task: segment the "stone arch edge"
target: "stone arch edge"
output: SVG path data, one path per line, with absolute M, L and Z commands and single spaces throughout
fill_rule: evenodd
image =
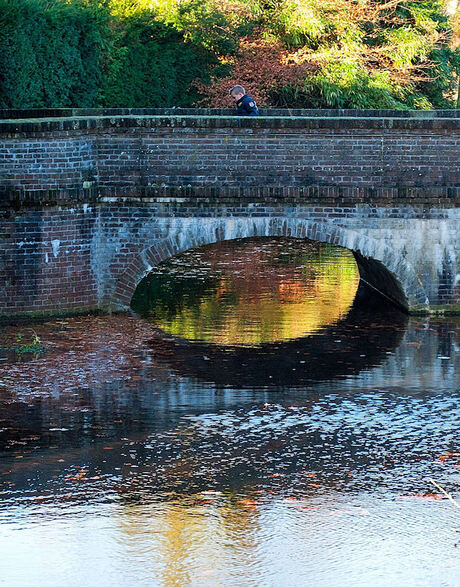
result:
M 393 276 L 401 286 L 407 299 L 409 309 L 429 311 L 429 301 L 423 286 L 412 266 L 398 255 L 396 251 L 387 245 L 351 229 L 338 226 L 330 222 L 315 221 L 301 218 L 269 217 L 251 218 L 247 217 L 233 218 L 207 218 L 171 219 L 169 236 L 160 239 L 146 247 L 141 244 L 138 252 L 118 277 L 109 303 L 109 311 L 125 311 L 129 309 L 131 299 L 137 286 L 143 277 L 154 267 L 166 259 L 189 249 L 222 241 L 261 236 L 282 236 L 307 239 L 337 245 L 359 253 L 365 257 L 380 261 Z

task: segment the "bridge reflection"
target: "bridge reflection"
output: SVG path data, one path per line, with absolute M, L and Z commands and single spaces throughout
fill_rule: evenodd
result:
M 242 348 L 237 346 L 202 344 L 166 335 L 159 330 L 150 342 L 157 359 L 182 376 L 192 377 L 222 385 L 233 387 L 272 388 L 288 388 L 305 385 L 319 381 L 330 380 L 354 375 L 378 365 L 399 345 L 408 321 L 407 315 L 396 310 L 392 304 L 383 302 L 365 283 L 361 281 L 353 304 L 345 318 L 311 336 L 293 340 Z

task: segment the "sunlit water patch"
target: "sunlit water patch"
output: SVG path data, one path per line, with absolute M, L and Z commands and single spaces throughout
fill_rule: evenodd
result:
M 296 239 L 256 238 L 219 243 L 184 253 L 159 265 L 139 284 L 132 301 L 133 309 L 169 334 L 189 340 L 224 345 L 247 346 L 299 338 L 315 332 L 342 319 L 351 308 L 359 283 L 359 273 L 352 253 L 345 249 L 328 244 Z

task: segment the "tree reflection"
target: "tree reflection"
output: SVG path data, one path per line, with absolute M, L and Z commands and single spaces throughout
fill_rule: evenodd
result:
M 358 287 L 359 275 L 353 255 L 346 249 L 303 239 L 271 238 L 253 238 L 214 244 L 192 251 L 168 261 L 152 272 L 138 287 L 132 301 L 132 307 L 167 333 L 189 340 L 224 345 L 250 346 L 298 338 L 315 332 L 342 319 L 350 309 Z
M 404 333 L 408 317 L 376 296 L 365 284 L 361 282 L 354 303 L 345 318 L 323 329 L 315 335 L 274 343 L 267 343 L 252 347 L 242 347 L 238 345 L 221 345 L 192 342 L 187 339 L 167 336 L 159 330 L 151 340 L 157 359 L 179 374 L 229 386 L 259 388 L 285 388 L 354 375 L 365 369 L 378 365 L 399 344 Z

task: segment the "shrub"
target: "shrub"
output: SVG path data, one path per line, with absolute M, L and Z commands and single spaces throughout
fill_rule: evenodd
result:
M 118 22 L 113 32 L 111 49 L 107 56 L 102 86 L 101 103 L 108 107 L 155 107 L 190 106 L 198 97 L 197 89 L 190 87 L 193 80 L 205 76 L 208 65 L 216 62 L 214 55 L 200 46 L 184 40 L 183 35 L 172 27 L 160 22 L 156 13 L 149 10 L 131 13 Z
M 0 107 L 7 108 L 66 107 L 75 106 L 85 107 L 97 105 L 101 76 L 101 56 L 107 31 L 108 11 L 97 4 L 88 5 L 82 0 L 75 0 L 66 3 L 55 0 L 0 0 Z

